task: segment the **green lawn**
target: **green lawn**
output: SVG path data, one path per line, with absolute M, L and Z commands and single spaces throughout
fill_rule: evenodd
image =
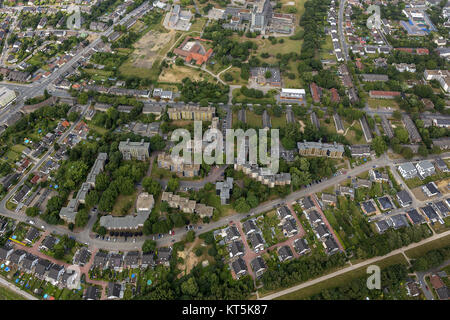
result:
M 395 100 L 391 99 L 380 99 L 368 98 L 367 101 L 369 105 L 369 107 L 374 109 L 383 108 L 389 108 L 387 107 L 398 109 L 398 105 Z
M 246 116 L 247 124 L 253 127 L 257 127 L 261 128 L 262 126 L 262 115 L 258 115 L 248 110 L 246 112 Z
M 286 118 L 284 114 L 280 117 L 271 116 L 271 120 L 272 128 L 278 128 L 285 127 L 286 125 Z

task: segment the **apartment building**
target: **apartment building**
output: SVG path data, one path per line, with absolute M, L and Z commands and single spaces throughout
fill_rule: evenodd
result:
M 194 213 L 198 214 L 202 218 L 206 217 L 211 218 L 214 212 L 214 207 L 207 206 L 200 203 L 196 203 L 196 201 L 192 200 L 176 195 L 171 192 L 163 192 L 161 200 L 167 202 L 171 208 L 176 208 L 186 213 Z
M 212 119 L 215 115 L 215 107 L 185 106 L 181 107 L 176 107 L 168 108 L 167 111 L 168 115 L 171 120 L 191 120 L 208 121 L 212 121 Z
M 321 141 L 317 142 L 309 142 L 305 141 L 303 142 L 298 142 L 297 145 L 300 154 L 306 156 L 318 156 L 334 158 L 342 158 L 344 151 L 344 146 L 335 142 L 333 144 L 327 143 L 322 143 Z
M 183 158 L 177 158 L 181 161 L 177 161 L 172 158 L 171 155 L 164 153 L 159 153 L 157 159 L 158 167 L 175 172 L 178 176 L 187 177 L 191 177 L 198 176 L 200 171 L 200 164 L 188 164 L 184 163 Z
M 144 142 L 143 138 L 140 142 L 131 142 L 129 138 L 125 141 L 121 141 L 119 144 L 119 150 L 122 154 L 124 159 L 127 160 L 135 159 L 139 160 L 144 161 L 149 158 L 150 150 L 150 143 L 148 142 Z

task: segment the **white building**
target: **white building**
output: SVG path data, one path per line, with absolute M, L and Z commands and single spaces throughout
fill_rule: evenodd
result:
M 283 88 L 282 88 L 280 95 L 280 99 L 293 100 L 299 100 L 303 101 L 305 99 L 305 95 L 306 93 L 304 89 Z
M 435 172 L 435 168 L 432 162 L 428 160 L 424 160 L 417 163 L 416 166 L 418 172 L 421 177 L 424 178 L 434 174 Z
M 410 162 L 406 163 L 405 163 L 398 166 L 398 170 L 402 176 L 402 177 L 406 179 L 410 179 L 416 176 L 418 172 L 415 166 Z

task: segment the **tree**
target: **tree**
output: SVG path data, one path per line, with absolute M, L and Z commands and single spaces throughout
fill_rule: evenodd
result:
M 71 122 L 75 122 L 78 118 L 79 117 L 79 113 L 75 112 L 71 112 L 68 116 L 68 120 Z
M 78 227 L 85 227 L 89 220 L 89 214 L 87 209 L 86 208 L 82 208 L 84 209 L 79 210 L 76 215 L 75 218 L 75 226 Z
M 100 172 L 96 177 L 95 185 L 95 189 L 99 191 L 103 191 L 107 189 L 110 183 L 108 175 L 104 172 Z
M 150 147 L 152 151 L 158 151 L 164 149 L 164 148 L 166 144 L 163 138 L 159 135 L 156 135 L 150 138 Z
M 428 150 L 425 145 L 420 145 L 418 149 L 418 153 L 423 157 L 429 156 L 428 155 Z
M 103 236 L 106 235 L 107 231 L 105 227 L 102 226 L 98 228 L 97 232 L 98 234 Z
M 90 207 L 95 206 L 98 202 L 100 197 L 98 191 L 96 190 L 91 190 L 87 195 L 85 201 L 87 206 Z
M 181 58 L 176 58 L 175 63 L 177 66 L 183 66 L 184 64 L 184 60 Z
M 132 179 L 128 178 L 121 177 L 118 179 L 119 183 L 117 183 L 120 194 L 125 195 L 130 195 L 133 193 L 134 189 L 134 184 Z
M 143 253 L 154 252 L 156 248 L 156 241 L 149 239 L 147 241 L 146 239 L 143 245 L 142 244 L 142 249 Z
M 34 207 L 28 207 L 26 210 L 26 215 L 31 217 L 35 217 L 35 216 L 39 215 L 40 211 L 39 208 L 32 206 Z
M 161 192 L 162 188 L 158 181 L 154 180 L 153 179 L 149 177 L 145 177 L 142 182 L 142 185 L 145 191 L 157 198 Z
M 167 190 L 170 192 L 175 192 L 179 187 L 179 179 L 177 178 L 171 178 L 168 182 L 167 186 Z
M 379 156 L 384 153 L 387 149 L 387 147 L 386 143 L 382 137 L 380 136 L 376 136 L 373 140 L 371 145 L 372 149 L 376 152 L 377 156 Z
M 268 71 L 265 72 L 265 78 L 268 79 L 272 77 L 272 72 L 268 70 Z
M 193 242 L 195 239 L 195 232 L 192 230 L 191 230 L 187 232 L 186 237 L 186 242 Z
M 412 159 L 413 155 L 413 151 L 408 147 L 403 147 L 401 151 L 402 156 L 406 159 Z
M 249 211 L 250 210 L 250 206 L 247 203 L 245 199 L 246 198 L 240 197 L 235 203 L 235 210 L 240 213 L 244 213 Z
M 401 112 L 398 110 L 394 110 L 392 116 L 393 114 L 393 118 L 397 120 L 401 120 L 402 116 Z M 381 119 L 380 120 L 381 122 Z
M 398 138 L 399 142 L 403 144 L 407 143 L 409 139 L 409 135 L 407 130 L 406 129 L 401 127 L 396 127 L 394 133 L 395 133 L 395 137 Z
M 65 175 L 65 180 L 63 185 L 67 188 L 70 189 L 74 189 L 76 185 L 78 185 L 83 179 L 86 175 L 88 168 L 88 167 L 85 162 L 78 160 L 80 161 L 75 161 L 71 163 L 70 167 L 67 168 Z
M 191 296 L 196 296 L 196 295 L 198 292 L 198 286 L 194 278 L 192 277 L 186 281 L 181 284 L 181 290 L 183 293 L 184 294 Z

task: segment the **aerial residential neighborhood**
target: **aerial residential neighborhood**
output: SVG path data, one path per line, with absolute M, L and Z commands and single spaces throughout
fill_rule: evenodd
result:
M 10 1 L 0 3 L 0 300 L 180 300 L 186 302 L 201 300 L 252 300 L 257 303 L 274 300 L 449 300 L 450 286 L 450 1 L 412 0 L 214 0 L 152 1 L 144 0 Z M 369 269 L 376 266 L 381 286 L 369 287 Z M 189 315 L 197 315 L 189 303 Z

